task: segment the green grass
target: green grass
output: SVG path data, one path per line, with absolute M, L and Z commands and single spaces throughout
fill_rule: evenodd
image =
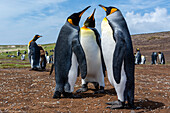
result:
M 0 68 L 23 68 L 30 67 L 30 64 L 28 64 L 29 62 L 28 58 L 28 54 L 27 45 L 16 45 L 12 46 L 6 45 L 0 45 Z M 45 44 L 41 45 L 45 51 L 48 51 L 49 55 L 54 55 L 52 54 L 54 53 L 49 51 L 53 49 L 54 50 L 55 45 L 54 43 L 52 44 Z M 17 52 L 19 49 L 22 54 L 25 51 L 27 51 L 27 55 L 26 53 L 25 58 L 26 60 L 25 61 L 21 61 L 21 55 L 19 56 L 17 56 Z M 7 57 L 7 55 L 14 55 L 18 57 L 10 58 L 12 57 Z M 4 51 L 9 51 L 8 53 L 4 52 L 1 52 L 2 49 L 2 51 L 6 50 Z
M 9 68 L 26 68 L 30 67 L 30 64 L 24 65 L 20 64 L 16 64 L 6 63 L 4 64 L 0 64 L 0 68 L 4 69 Z
M 160 37 L 154 36 L 150 37 L 147 39 L 150 40 L 160 39 Z

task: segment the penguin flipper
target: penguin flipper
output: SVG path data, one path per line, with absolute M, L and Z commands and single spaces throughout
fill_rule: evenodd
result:
M 101 42 L 100 35 L 97 30 L 98 29 L 93 28 L 90 30 L 93 30 L 95 34 L 96 38 L 96 41 L 100 49 L 101 57 L 102 66 L 103 70 L 104 78 L 106 76 L 105 71 L 106 71 L 106 67 L 105 64 L 102 50 L 101 46 Z
M 54 68 L 54 64 L 52 64 L 50 72 L 49 76 L 50 75 L 51 75 L 53 71 Z
M 86 77 L 87 73 L 87 65 L 86 61 L 85 54 L 79 40 L 77 39 L 73 39 L 72 44 L 72 49 L 75 54 L 76 55 L 79 66 L 82 79 L 84 79 Z
M 116 44 L 114 53 L 113 58 L 113 75 L 115 80 L 117 84 L 119 84 L 121 79 L 121 69 L 123 61 L 125 55 L 126 45 L 124 37 L 122 32 L 120 31 L 119 31 L 114 34 L 114 35 L 116 39 Z

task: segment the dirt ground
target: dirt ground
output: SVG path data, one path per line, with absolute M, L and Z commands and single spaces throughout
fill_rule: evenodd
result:
M 105 94 L 93 94 L 94 85 L 89 84 L 89 91 L 85 93 L 81 93 L 82 98 L 78 99 L 66 99 L 68 98 L 54 99 L 52 98 L 54 91 L 55 86 L 54 73 L 49 77 L 49 71 L 40 72 L 34 71 L 29 71 L 29 68 L 13 69 L 0 69 L 0 112 L 29 112 L 33 113 L 42 112 L 48 113 L 53 112 L 80 113 L 84 112 L 91 113 L 111 113 L 109 112 L 118 113 L 140 113 L 145 112 L 166 113 L 170 113 L 170 65 L 137 65 L 135 71 L 135 85 L 136 83 L 135 92 L 135 105 L 141 109 L 135 110 L 124 109 L 114 110 L 106 109 L 107 105 L 104 103 L 110 101 L 117 100 L 116 93 L 113 86 L 111 86 L 106 76 L 105 79 Z M 81 87 L 81 81 L 79 76 L 75 86 L 75 91 Z

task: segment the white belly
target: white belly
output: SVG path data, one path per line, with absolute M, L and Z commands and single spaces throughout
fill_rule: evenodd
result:
M 109 21 L 103 20 L 101 26 L 102 33 L 101 36 L 101 40 L 102 50 L 107 71 L 109 82 L 114 86 L 117 93 L 118 99 L 122 101 L 124 101 L 124 93 L 126 82 L 127 78 L 126 80 L 126 75 L 124 69 L 124 61 L 122 65 L 121 75 L 121 79 L 119 84 L 118 85 L 114 79 L 113 72 L 113 55 L 115 50 L 116 42 L 114 40 L 113 35 L 113 31 L 110 26 L 108 22 Z
M 87 30 L 83 30 L 81 27 L 80 38 L 80 42 L 84 51 L 86 56 L 87 68 L 87 75 L 85 79 L 84 78 L 85 82 L 99 82 L 104 81 L 102 65 L 101 60 L 101 56 L 100 49 L 96 41 L 96 37 L 93 31 L 89 29 Z M 101 84 L 100 82 L 99 84 Z
M 69 71 L 68 78 L 68 82 L 70 85 L 70 92 L 73 92 L 74 90 L 74 86 L 76 82 L 77 78 L 78 67 L 77 58 L 75 54 L 73 52 L 72 57 L 72 63 L 70 64 L 72 64 Z
M 116 43 L 113 38 L 113 32 L 110 26 L 107 21 L 103 20 L 101 26 L 102 33 L 101 36 L 101 40 L 102 50 L 104 58 L 104 59 L 106 66 L 107 70 L 108 78 L 111 84 L 114 85 L 114 81 L 115 83 L 113 76 L 113 70 L 112 66 L 113 62 L 113 55 L 115 48 Z

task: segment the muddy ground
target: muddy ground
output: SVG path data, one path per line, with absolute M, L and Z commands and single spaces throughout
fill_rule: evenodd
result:
M 80 113 L 84 112 L 91 113 L 111 113 L 109 112 L 118 113 L 140 113 L 145 112 L 166 113 L 170 112 L 170 80 L 170 65 L 137 65 L 135 72 L 135 82 L 136 86 L 135 91 L 135 105 L 141 108 L 137 110 L 122 109 L 114 110 L 106 109 L 107 105 L 106 106 L 105 102 L 112 101 L 117 99 L 116 93 L 113 86 L 111 86 L 106 76 L 105 79 L 105 94 L 93 94 L 93 90 L 94 88 L 92 84 L 89 84 L 89 91 L 85 93 L 79 94 L 83 97 L 79 99 L 66 99 L 68 98 L 54 99 L 52 98 L 54 91 L 55 86 L 54 75 L 54 71 L 50 78 L 48 70 L 43 72 L 29 71 L 29 68 L 13 69 L 0 69 L 0 112 L 28 112 L 32 113 L 43 112 L 47 113 L 54 112 L 65 112 Z M 78 77 L 75 87 L 75 91 L 81 87 L 80 77 Z

